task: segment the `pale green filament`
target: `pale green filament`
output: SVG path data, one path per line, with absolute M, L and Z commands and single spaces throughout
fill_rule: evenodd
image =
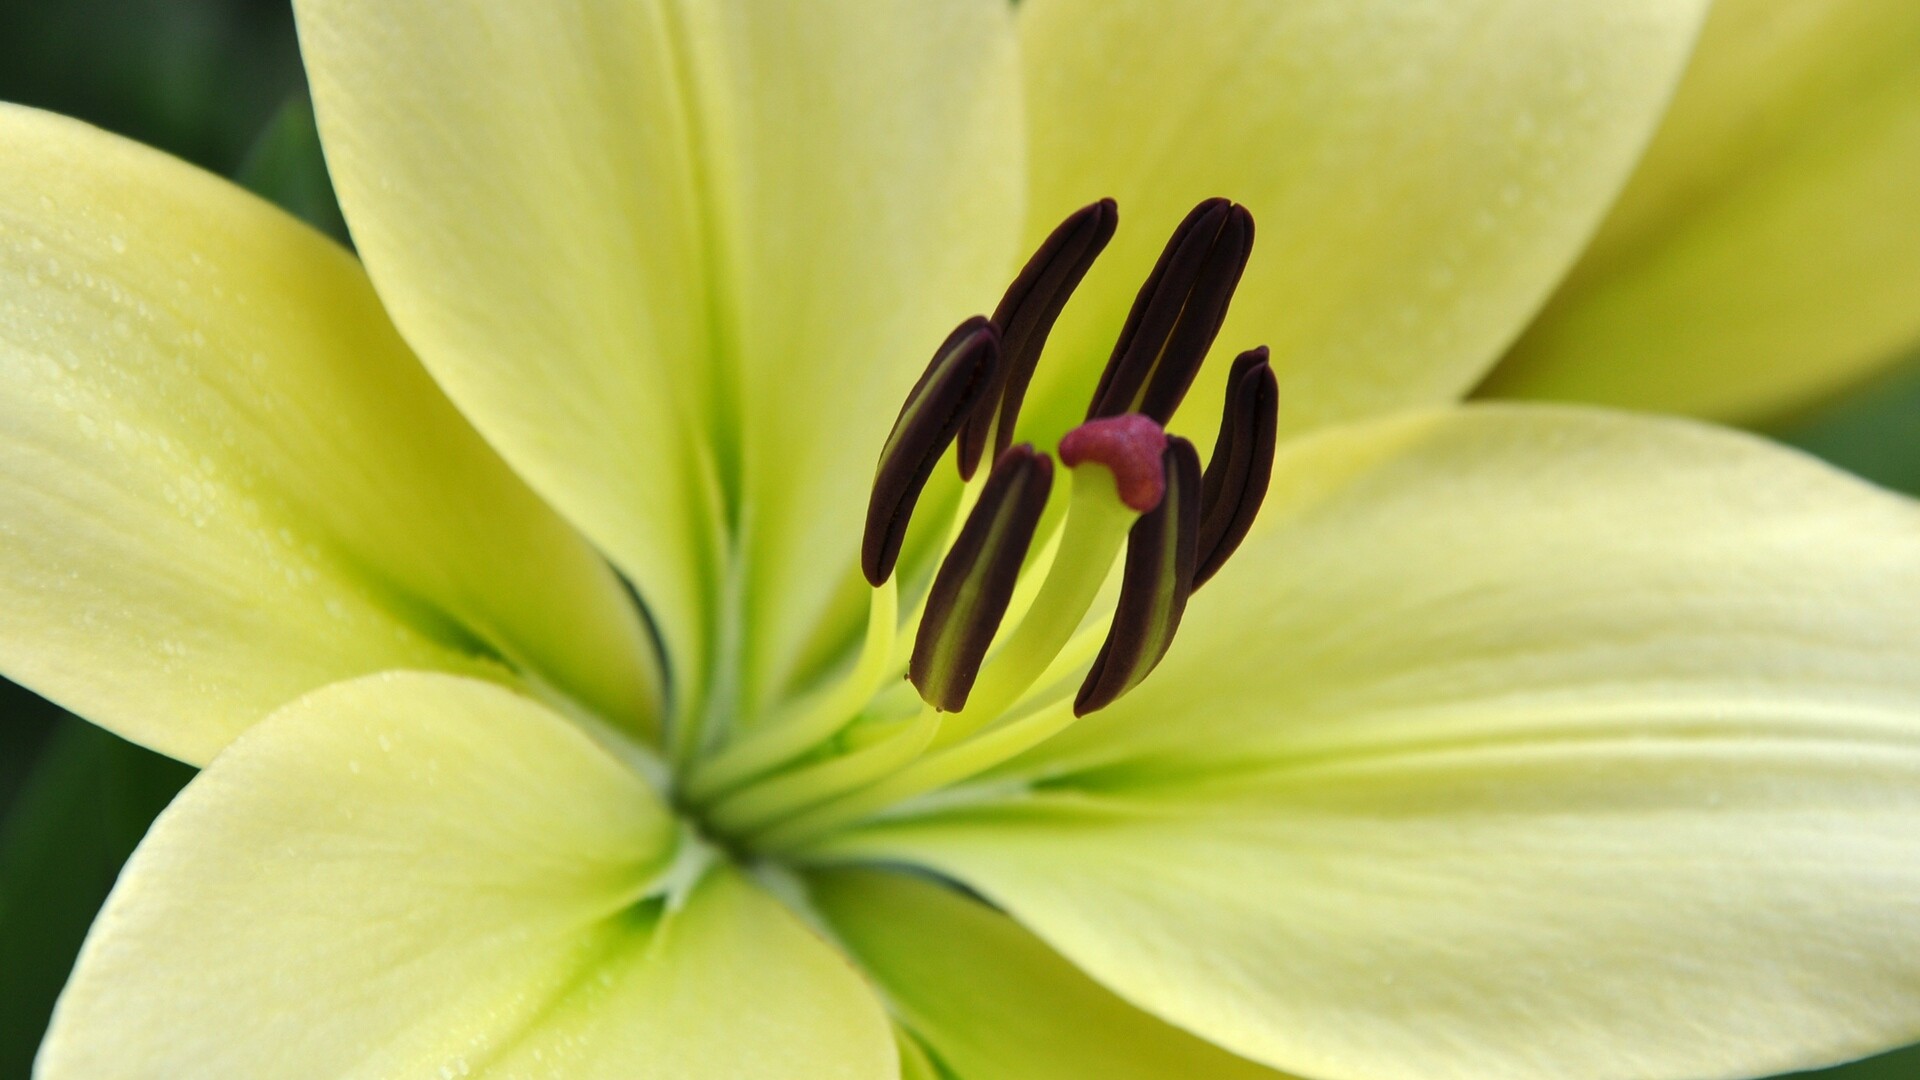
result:
M 937 727 L 937 720 L 921 716 L 895 725 L 896 729 L 880 740 L 844 755 L 827 759 L 760 782 L 723 799 L 708 812 L 707 821 L 727 836 L 745 835 L 843 792 L 861 788 L 901 769 L 927 748 Z
M 1012 593 L 1004 616 L 1004 625 L 1018 625 L 1032 608 L 1046 578 L 1045 573 L 1023 572 Z M 1044 514 L 1036 536 L 1042 538 L 1037 552 L 1030 560 L 1030 567 L 1043 568 L 1051 566 L 1057 559 L 1063 533 L 1058 527 L 1058 520 L 1048 521 Z
M 874 696 L 898 654 L 896 644 L 898 597 L 897 578 L 890 578 L 872 591 L 864 646 L 852 670 L 828 690 L 804 703 L 796 714 L 743 734 L 715 755 L 696 764 L 689 772 L 684 789 L 690 798 L 701 803 L 725 793 L 750 779 L 787 763 L 840 732 Z
M 1009 716 L 1024 714 L 1030 706 L 1056 694 L 1056 685 L 1064 680 L 1080 676 L 1095 659 L 1110 633 L 1107 624 L 1093 624 L 1085 627 L 1077 633 L 1052 661 L 1030 688 L 1008 711 Z
M 975 776 L 1053 737 L 1075 721 L 1073 698 L 1067 697 L 1024 717 L 986 731 L 965 742 L 930 753 L 869 786 L 810 809 L 749 839 L 754 849 L 766 852 L 789 852 L 835 830 L 858 821 L 888 807 Z

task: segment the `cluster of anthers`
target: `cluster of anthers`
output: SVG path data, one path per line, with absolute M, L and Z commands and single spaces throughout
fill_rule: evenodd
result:
M 1012 438 L 1021 405 L 1054 321 L 1117 227 L 1117 204 L 1105 199 L 1076 212 L 1052 232 L 1013 282 L 992 317 L 969 318 L 945 339 L 907 398 L 880 455 L 860 555 L 861 569 L 873 588 L 864 645 L 850 669 L 780 718 L 742 733 L 689 769 L 680 795 L 713 832 L 748 852 L 791 852 L 838 828 L 954 787 L 1024 752 L 1140 685 L 1168 650 L 1192 592 L 1212 578 L 1249 531 L 1270 479 L 1277 422 L 1277 387 L 1264 346 L 1241 353 L 1231 366 L 1219 435 L 1204 474 L 1192 443 L 1165 430 L 1214 342 L 1251 251 L 1254 220 L 1244 207 L 1215 198 L 1198 205 L 1176 229 L 1131 309 L 1083 422 L 1060 439 L 1057 456 L 1073 474 L 1068 497 L 1055 500 L 1052 457 Z M 918 611 L 901 620 L 898 565 L 914 510 L 938 463 L 952 447 L 965 486 L 937 571 L 916 594 Z M 1082 627 L 1125 545 L 1125 563 L 1110 627 Z

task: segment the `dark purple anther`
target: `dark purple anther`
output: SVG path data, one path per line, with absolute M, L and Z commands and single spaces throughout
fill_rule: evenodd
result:
M 1117 204 L 1111 199 L 1103 199 L 1073 213 L 1048 236 L 1005 293 L 991 320 L 1001 333 L 1002 361 L 988 397 L 963 425 L 960 437 L 959 465 L 963 478 L 970 478 L 992 439 L 995 459 L 1010 446 L 1023 399 L 1053 325 L 1076 288 L 1114 234 L 1118 220 Z
M 1051 492 L 1052 460 L 1023 443 L 1008 450 L 997 459 L 977 501 L 935 577 L 917 634 L 908 674 L 923 700 L 942 711 L 957 711 L 965 705 L 987 650 L 1003 619 L 1024 560 Z
M 862 571 L 870 584 L 878 586 L 892 574 L 915 505 L 938 460 L 994 380 L 1000 352 L 998 331 L 985 316 L 975 316 L 957 327 L 941 345 L 906 400 L 881 453 L 868 508 L 861 553 Z
M 1199 535 L 1201 475 L 1197 453 L 1187 440 L 1171 436 L 1164 452 L 1165 493 L 1156 508 L 1138 518 L 1129 533 L 1121 593 L 1108 636 L 1076 697 L 1074 712 L 1080 717 L 1107 706 L 1144 680 L 1166 653 L 1177 630 L 1192 589 Z
M 1240 354 L 1230 372 L 1220 430 L 1204 477 L 1198 561 L 1194 583 L 1195 590 L 1212 578 L 1247 536 L 1269 487 L 1277 438 L 1277 381 L 1271 369 L 1265 346 Z
M 1254 237 L 1254 222 L 1248 209 L 1224 199 L 1210 199 L 1198 205 L 1177 227 L 1135 301 L 1087 413 L 1088 419 L 1139 411 L 1165 424 L 1172 418 L 1220 329 L 1250 254 Z

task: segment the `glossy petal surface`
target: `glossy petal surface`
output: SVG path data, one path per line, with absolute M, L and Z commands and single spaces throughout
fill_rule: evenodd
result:
M 1453 399 L 1476 383 L 1569 266 L 1632 168 L 1681 70 L 1704 4 L 1666 0 L 1412 4 L 1397 0 L 1230 1 L 1194 5 L 1144 0 L 1030 0 L 1019 9 L 1028 95 L 1032 241 L 1074 208 L 1106 195 L 1119 200 L 1120 231 L 1063 316 L 1036 384 L 1028 425 L 1037 436 L 1056 435 L 1078 420 L 1137 289 L 1171 229 L 1201 199 L 1222 195 L 1250 207 L 1260 232 L 1215 357 L 1183 409 L 1180 428 L 1211 438 L 1228 357 L 1255 344 L 1272 346 L 1284 433 L 1402 406 Z
M 923 879 L 865 871 L 823 873 L 812 880 L 813 900 L 925 1046 L 953 1080 L 1161 1080 L 1192 1077 L 1207 1080 L 1286 1080 L 1284 1075 L 1236 1057 L 1127 1004 L 1073 966 L 1016 923 L 982 903 Z
M 516 479 L 447 402 L 393 332 L 356 261 L 335 245 L 242 191 L 165 156 L 61 117 L 8 106 L 0 111 L 0 503 L 0 663 L 9 675 L 116 733 L 189 761 L 204 762 L 245 726 L 317 685 L 392 666 L 507 675 L 514 668 L 589 703 L 612 721 L 641 727 L 652 720 L 651 647 L 623 590 L 598 556 Z
M 682 841 L 664 808 L 630 767 L 545 708 L 492 685 L 444 675 L 393 674 L 327 687 L 275 714 L 224 752 L 163 816 L 128 866 L 89 940 L 39 1059 L 40 1077 L 433 1077 L 442 1076 L 891 1078 L 895 1051 L 880 1009 L 845 962 L 734 871 L 715 865 L 668 903 L 657 893 Z
M 1009 12 L 998 2 L 863 4 L 649 2 L 393 6 L 365 0 L 301 0 L 298 13 L 330 163 L 357 242 L 398 324 L 454 398 L 505 455 L 633 576 L 664 628 L 685 687 L 705 678 L 708 658 L 746 653 L 775 682 L 856 557 L 865 485 L 893 414 L 931 348 L 966 315 L 990 306 L 1011 261 L 1020 216 L 1018 98 Z
M 1590 249 L 1483 391 L 1495 396 L 1580 400 L 1744 421 L 1766 420 L 1834 393 L 1908 354 L 1920 337 L 1920 201 L 1911 197 L 1920 166 L 1920 7 L 1903 0 L 1838 0 L 1814 5 L 1785 0 L 1726 0 L 1715 5 L 1698 53 L 1657 139 Z
M 1768 1074 L 1872 1051 L 1920 1036 L 1920 666 L 1920 509 L 1784 450 L 1712 428 L 1567 410 L 1503 408 L 1384 421 L 1312 437 L 1283 452 L 1260 526 L 1218 583 L 1196 596 L 1169 657 L 1140 689 L 1004 771 L 1040 780 L 1037 789 L 869 828 L 829 844 L 828 852 L 920 861 L 975 886 L 1120 995 L 1245 1055 L 1313 1077 L 1727 1076 Z

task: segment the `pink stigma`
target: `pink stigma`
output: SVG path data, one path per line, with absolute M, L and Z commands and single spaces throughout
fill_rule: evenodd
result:
M 1088 420 L 1066 434 L 1057 447 L 1061 461 L 1070 468 L 1090 460 L 1105 466 L 1115 475 L 1120 498 L 1130 508 L 1143 514 L 1158 507 L 1165 490 L 1163 455 L 1167 445 L 1167 434 L 1158 422 L 1138 412 Z

